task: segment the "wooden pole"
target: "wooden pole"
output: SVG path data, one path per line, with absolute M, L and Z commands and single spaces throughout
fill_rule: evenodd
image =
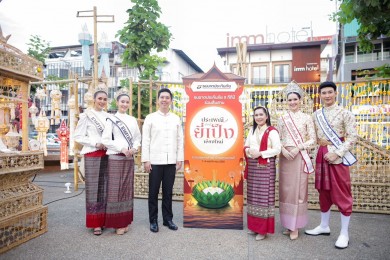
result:
M 138 99 L 138 117 L 137 115 L 138 121 L 141 119 L 141 85 L 138 81 L 138 89 L 137 93 Z
M 152 79 L 150 79 L 149 82 L 149 113 L 152 113 L 153 112 L 153 108 L 152 104 L 153 100 L 153 92 L 152 83 Z
M 133 84 L 132 77 L 130 77 L 129 80 L 129 92 L 130 104 L 129 115 L 133 116 L 131 115 L 133 115 L 133 94 L 132 96 L 133 90 Z
M 93 81 L 93 89 L 95 89 L 97 87 L 98 83 L 98 57 L 97 38 L 97 9 L 95 5 L 93 8 L 94 32 L 94 62 Z
M 74 167 L 74 191 L 78 191 L 78 162 L 79 156 L 78 149 L 76 149 L 77 144 L 73 139 L 74 143 L 74 147 L 73 145 L 74 153 L 73 161 Z M 74 90 L 75 104 L 75 116 L 74 118 L 75 122 L 75 126 L 77 126 L 78 121 L 79 117 L 79 113 L 78 94 L 78 75 L 76 74 L 74 86 Z

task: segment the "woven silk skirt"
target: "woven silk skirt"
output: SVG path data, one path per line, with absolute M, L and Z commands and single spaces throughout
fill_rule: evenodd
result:
M 249 167 L 248 167 L 247 190 L 247 217 L 248 229 L 257 233 L 264 235 L 268 233 L 273 234 L 275 227 L 274 215 L 275 207 L 275 177 L 276 173 L 275 162 L 275 158 L 270 158 L 267 165 L 259 165 L 257 160 L 248 158 Z

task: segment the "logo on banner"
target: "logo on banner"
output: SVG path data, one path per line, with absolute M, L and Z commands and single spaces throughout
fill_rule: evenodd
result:
M 193 82 L 191 85 L 191 90 L 194 92 L 232 92 L 236 91 L 237 87 L 237 86 L 236 82 Z
M 233 115 L 226 109 L 219 107 L 208 107 L 199 111 L 193 118 L 190 125 L 190 136 L 193 143 L 201 152 L 208 154 L 220 154 L 226 152 L 233 146 L 237 139 L 238 131 L 238 125 Z

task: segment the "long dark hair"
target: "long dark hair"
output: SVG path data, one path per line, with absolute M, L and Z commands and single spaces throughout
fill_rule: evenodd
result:
M 266 108 L 262 106 L 260 106 L 256 107 L 253 111 L 253 132 L 251 133 L 254 133 L 256 129 L 256 128 L 258 125 L 255 120 L 255 114 L 256 110 L 261 109 L 263 110 L 267 117 L 266 124 L 267 126 L 271 126 L 270 116 L 267 108 Z

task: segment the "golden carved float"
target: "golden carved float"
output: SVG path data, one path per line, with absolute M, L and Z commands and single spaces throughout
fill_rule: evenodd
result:
M 28 151 L 28 129 L 29 125 L 28 116 L 28 85 L 30 81 L 42 80 L 42 63 L 24 54 L 19 50 L 7 44 L 8 37 L 0 36 L 0 254 L 47 231 L 47 207 L 42 205 L 43 190 L 31 182 L 31 177 L 40 170 L 44 168 L 43 151 Z M 20 136 L 22 141 L 20 146 Z

